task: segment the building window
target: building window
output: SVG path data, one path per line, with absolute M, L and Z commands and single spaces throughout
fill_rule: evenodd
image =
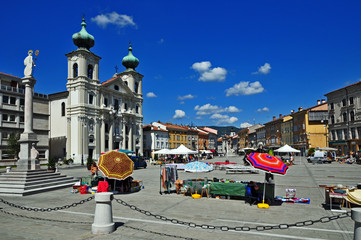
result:
M 3 103 L 8 104 L 9 98 L 9 96 L 7 96 L 3 95 Z
M 89 79 L 93 79 L 93 67 L 90 63 L 88 66 L 88 77 Z
M 10 104 L 15 105 L 16 103 L 16 97 L 10 97 Z
M 9 133 L 5 132 L 2 132 L 2 139 L 9 139 Z
M 118 99 L 114 99 L 114 108 L 117 112 L 119 108 L 119 103 Z
M 347 114 L 345 113 L 343 113 L 343 122 L 347 122 Z
M 350 121 L 354 121 L 355 120 L 354 113 L 352 110 L 350 113 Z
M 352 105 L 354 104 L 354 100 L 353 97 L 350 97 L 349 100 L 349 104 Z
M 134 90 L 135 88 L 135 93 L 138 93 L 138 83 L 135 83 Z
M 61 116 L 65 116 L 65 104 L 63 101 L 61 104 Z
M 91 94 L 89 94 L 89 104 L 93 104 L 93 100 L 94 96 Z
M 351 128 L 351 137 L 352 139 L 356 139 L 356 132 L 355 128 Z
M 346 105 L 346 99 L 343 99 L 342 102 L 342 106 L 345 107 Z
M 20 106 L 24 106 L 25 102 L 23 98 L 20 98 Z
M 104 103 L 105 107 L 108 107 L 108 99 L 106 98 L 104 98 Z
M 119 86 L 118 85 L 114 85 L 114 90 L 120 91 L 119 90 Z
M 9 121 L 11 122 L 15 122 L 15 117 L 16 119 L 15 115 L 10 115 L 10 117 Z
M 330 109 L 333 110 L 334 110 L 334 103 L 330 103 Z
M 75 63 L 73 65 L 73 78 L 74 78 L 78 76 L 78 65 L 79 64 Z
M 125 111 L 129 110 L 128 109 L 127 103 L 125 103 L 124 106 Z
M 128 82 L 126 81 L 124 81 L 125 85 L 128 86 Z
M 105 127 L 105 133 L 109 133 L 109 126 L 106 122 Z
M 136 112 L 138 115 L 139 111 L 139 106 L 136 106 Z
M 334 116 L 332 114 L 331 119 L 331 124 L 334 124 L 335 122 Z
M 24 116 L 20 116 L 20 123 L 24 123 Z

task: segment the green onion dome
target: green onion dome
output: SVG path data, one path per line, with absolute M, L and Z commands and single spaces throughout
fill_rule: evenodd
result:
M 135 69 L 139 64 L 139 60 L 132 54 L 132 50 L 131 43 L 129 43 L 129 51 L 128 55 L 123 58 L 122 63 L 123 66 L 126 67 L 126 71 L 135 71 Z
M 81 24 L 82 28 L 79 33 L 74 33 L 72 37 L 74 44 L 79 48 L 84 48 L 89 50 L 90 48 L 94 46 L 94 37 L 86 31 L 86 25 L 84 17 Z

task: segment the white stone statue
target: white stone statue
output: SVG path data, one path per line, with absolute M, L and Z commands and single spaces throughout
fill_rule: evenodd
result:
M 39 157 L 39 152 L 36 150 L 34 142 L 32 145 L 31 152 L 31 159 L 37 159 L 38 161 Z
M 28 55 L 24 60 L 24 66 L 25 64 L 24 75 L 26 77 L 32 77 L 33 66 L 35 66 L 35 61 L 34 63 L 32 55 L 33 51 L 31 50 L 28 51 Z

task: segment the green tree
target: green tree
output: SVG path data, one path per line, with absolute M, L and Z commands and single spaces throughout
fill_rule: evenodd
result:
M 9 154 L 9 158 L 13 158 L 13 159 L 17 158 L 18 154 L 20 151 L 20 143 L 18 141 L 20 138 L 20 134 L 18 133 L 14 134 L 9 135 L 8 144 L 7 154 Z

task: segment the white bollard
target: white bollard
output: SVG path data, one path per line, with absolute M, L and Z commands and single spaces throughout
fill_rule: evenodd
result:
M 11 171 L 11 166 L 7 166 L 6 169 L 6 173 L 12 172 Z
M 355 220 L 354 231 L 354 240 L 360 240 L 361 238 L 361 208 L 352 208 L 351 213 L 351 217 L 354 222 Z
M 95 211 L 94 222 L 92 225 L 92 233 L 95 234 L 107 234 L 112 233 L 115 229 L 115 225 L 113 221 L 111 200 L 112 202 L 113 198 L 113 193 L 109 192 L 104 192 L 100 193 L 96 193 L 95 196 L 96 206 Z

